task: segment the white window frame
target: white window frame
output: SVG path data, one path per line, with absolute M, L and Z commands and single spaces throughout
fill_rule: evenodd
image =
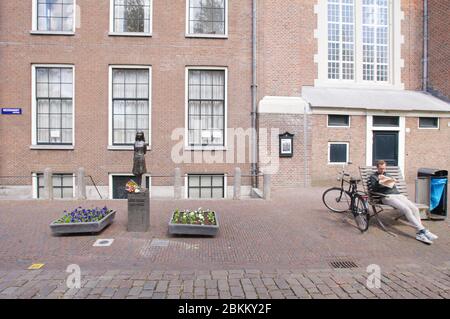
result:
M 75 90 L 75 66 L 72 64 L 32 64 L 31 76 L 32 80 L 32 88 L 31 86 L 32 94 L 32 100 L 31 111 L 32 120 L 31 118 L 32 128 L 32 137 L 30 149 L 55 150 L 73 150 L 75 146 L 75 119 L 76 115 Z M 37 145 L 37 116 L 36 93 L 36 68 L 42 68 L 72 68 L 73 78 L 72 83 L 73 87 L 72 98 L 72 145 Z
M 120 32 L 114 31 L 114 1 L 116 0 L 110 0 L 110 8 L 109 29 L 109 35 L 112 36 L 117 36 L 138 37 L 152 37 L 153 29 L 153 0 L 150 0 L 150 21 L 149 32 Z
M 224 0 L 225 10 L 225 19 L 224 34 L 198 34 L 190 33 L 189 30 L 189 19 L 190 1 L 192 0 L 186 0 L 186 22 L 185 37 L 196 38 L 213 38 L 224 39 L 228 38 L 228 8 L 229 2 L 228 0 Z
M 219 67 L 197 66 L 188 66 L 185 70 L 185 139 L 185 150 L 190 151 L 211 151 L 215 150 L 219 151 L 223 151 L 227 150 L 228 140 L 228 129 L 227 125 L 228 121 L 228 67 Z M 224 71 L 225 75 L 225 88 L 224 117 L 224 146 L 193 146 L 189 145 L 189 135 L 188 126 L 189 117 L 188 119 L 189 97 L 189 71 L 193 70 L 221 71 Z
M 131 178 L 135 175 L 128 173 L 109 173 L 108 176 L 108 196 L 110 200 L 121 200 L 119 199 L 114 199 L 113 196 L 113 177 L 118 176 L 128 176 Z M 145 181 L 148 176 L 149 178 L 149 182 L 148 189 L 149 193 L 151 193 L 152 183 L 152 175 L 148 173 L 142 175 L 142 179 Z
M 43 35 L 47 34 L 52 35 L 74 35 L 76 30 L 77 12 L 77 6 L 76 1 L 78 0 L 73 0 L 73 24 L 72 31 L 52 31 L 38 30 L 38 17 L 37 19 L 38 11 L 38 0 L 32 0 L 32 28 L 30 32 L 32 34 L 39 34 Z
M 113 116 L 112 93 L 112 77 L 113 69 L 145 69 L 149 70 L 149 132 L 149 136 L 146 142 L 148 146 L 147 150 L 151 150 L 152 140 L 153 135 L 152 132 L 152 75 L 152 66 L 148 65 L 109 65 L 108 92 L 108 150 L 134 150 L 134 145 L 113 145 L 113 131 L 112 133 L 113 121 L 112 116 Z
M 227 189 L 227 182 L 228 174 L 224 173 L 202 173 L 198 174 L 194 173 L 188 173 L 186 174 L 185 175 L 184 181 L 185 187 L 184 186 L 185 195 L 185 199 L 192 200 L 223 200 L 228 198 Z M 213 175 L 223 175 L 224 179 L 224 197 L 222 198 L 210 198 L 212 199 L 204 198 L 199 198 L 201 199 L 195 198 L 189 198 L 189 176 L 191 175 L 204 175 L 208 176 Z
M 328 165 L 340 165 L 347 164 L 349 161 L 349 147 L 350 143 L 348 142 L 328 142 Z M 334 145 L 346 145 L 346 162 L 331 162 L 331 147 L 332 143 Z
M 327 128 L 340 129 L 347 129 L 351 127 L 351 117 L 350 115 L 342 114 L 327 114 Z M 346 126 L 338 126 L 330 125 L 329 122 L 329 117 L 331 116 L 347 116 L 349 120 L 348 121 L 348 125 Z
M 35 199 L 44 199 L 45 201 L 45 198 L 38 198 L 38 186 L 39 188 L 38 179 L 38 174 L 42 174 L 44 173 L 33 172 L 32 175 L 32 198 Z M 76 200 L 76 187 L 77 189 L 76 180 L 76 175 L 73 173 L 53 173 L 55 174 L 72 175 L 73 198 L 54 198 L 57 200 Z
M 438 117 L 426 117 L 420 116 L 422 117 L 418 117 L 418 129 L 423 130 L 439 130 L 440 128 L 440 118 Z M 420 124 L 420 119 L 423 118 L 430 118 L 437 119 L 437 127 L 421 127 Z
M 401 70 L 404 66 L 404 61 L 401 57 L 401 47 L 404 42 L 404 37 L 401 32 L 401 24 L 404 19 L 404 13 L 401 9 L 401 1 L 393 0 L 389 0 L 389 75 L 388 82 L 364 81 L 363 77 L 362 27 L 362 0 L 356 0 L 355 11 L 355 27 L 356 31 L 355 36 L 355 75 L 354 80 L 338 80 L 328 79 L 328 15 L 327 17 L 328 10 L 327 6 L 328 0 L 319 0 L 314 9 L 317 16 L 317 28 L 314 32 L 314 36 L 317 40 L 318 44 L 318 52 L 314 57 L 314 61 L 318 67 L 318 77 L 315 81 L 315 86 L 320 87 L 351 87 L 355 88 L 390 89 L 398 89 L 403 90 L 405 87 L 401 77 Z

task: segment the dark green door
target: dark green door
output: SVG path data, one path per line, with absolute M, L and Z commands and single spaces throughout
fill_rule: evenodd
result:
M 373 165 L 376 165 L 377 160 L 385 160 L 388 166 L 398 166 L 398 159 L 399 137 L 399 132 L 385 131 L 373 131 Z

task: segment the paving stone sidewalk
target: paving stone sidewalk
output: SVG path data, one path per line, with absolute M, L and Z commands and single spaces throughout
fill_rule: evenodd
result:
M 7 299 L 138 299 L 339 299 L 450 299 L 450 266 L 436 267 L 422 267 L 418 265 L 410 265 L 382 271 L 380 287 L 372 289 L 368 288 L 367 281 L 369 275 L 365 269 L 315 270 L 285 270 L 263 271 L 256 269 L 201 271 L 131 271 L 118 270 L 102 272 L 88 271 L 81 274 L 81 287 L 69 289 L 67 285 L 67 277 L 69 273 L 54 270 L 0 271 L 0 299 Z

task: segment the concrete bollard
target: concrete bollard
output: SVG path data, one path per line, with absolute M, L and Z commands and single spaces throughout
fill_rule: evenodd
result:
M 236 200 L 240 200 L 241 198 L 241 169 L 238 167 L 235 168 L 234 179 L 234 190 L 233 199 Z
M 178 200 L 182 199 L 182 193 L 181 189 L 182 187 L 181 172 L 180 168 L 175 168 L 174 177 L 174 197 L 177 201 Z
M 78 200 L 86 200 L 87 196 L 86 195 L 86 189 L 85 172 L 84 168 L 80 167 L 78 170 L 77 175 L 77 179 L 76 177 L 77 183 L 77 189 L 76 196 Z
M 46 168 L 44 171 L 44 181 L 45 199 L 52 200 L 54 199 L 53 190 L 53 178 L 52 169 L 50 168 Z
M 263 198 L 266 200 L 270 200 L 271 198 L 271 175 L 266 173 L 263 176 Z

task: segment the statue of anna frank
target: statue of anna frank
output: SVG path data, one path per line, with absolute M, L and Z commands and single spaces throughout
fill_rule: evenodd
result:
M 135 177 L 136 175 L 136 182 L 141 188 L 142 184 L 142 175 L 147 173 L 146 165 L 145 160 L 145 155 L 147 151 L 148 143 L 146 143 L 145 138 L 144 132 L 140 131 L 136 133 L 134 148 L 133 168 L 132 172 Z

